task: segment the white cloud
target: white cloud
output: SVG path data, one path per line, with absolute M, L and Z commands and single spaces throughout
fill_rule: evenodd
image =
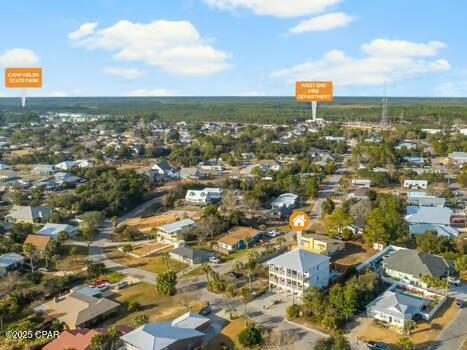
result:
M 107 28 L 95 31 L 83 38 L 77 39 L 72 38 L 72 42 L 77 46 L 89 49 L 99 49 L 116 53 L 112 56 L 117 60 L 124 61 L 141 61 L 167 72 L 180 75 L 198 76 L 207 75 L 223 71 L 231 67 L 228 62 L 229 56 L 226 52 L 218 50 L 209 45 L 194 26 L 188 21 L 171 21 L 159 20 L 144 24 L 122 20 Z
M 67 97 L 69 96 L 68 93 L 67 93 L 63 91 L 55 91 L 50 94 L 51 97 Z
M 11 67 L 28 67 L 37 65 L 39 62 L 39 57 L 32 51 L 28 49 L 15 48 L 6 51 L 2 54 L 0 54 L 0 66 Z
M 88 22 L 81 25 L 78 30 L 75 31 L 68 34 L 68 38 L 72 40 L 75 40 L 83 38 L 90 35 L 94 33 L 96 28 L 97 28 L 98 24 L 97 22 Z
M 129 69 L 114 67 L 107 67 L 104 69 L 104 73 L 108 75 L 115 76 L 130 80 L 136 79 L 143 75 L 144 73 L 143 71 L 135 68 L 127 68 Z
M 446 60 L 437 58 L 425 59 L 429 56 L 436 56 L 445 45 L 439 42 L 431 42 L 427 44 L 419 44 L 411 42 L 395 40 L 377 39 L 362 46 L 362 50 L 366 55 L 360 58 L 348 57 L 344 52 L 337 50 L 328 51 L 321 59 L 306 62 L 274 72 L 272 76 L 276 78 L 284 78 L 291 82 L 298 80 L 332 80 L 338 86 L 368 86 L 394 82 L 426 74 L 450 70 L 450 64 Z
M 333 5 L 340 3 L 341 0 L 204 0 L 209 6 L 224 10 L 247 9 L 257 15 L 271 16 L 285 18 L 299 17 L 316 14 L 324 11 Z
M 421 43 L 417 43 L 401 40 L 375 39 L 370 43 L 362 45 L 362 50 L 369 55 L 373 56 L 418 57 L 434 56 L 438 54 L 439 50 L 445 48 L 447 44 L 437 41 L 431 41 L 427 44 Z
M 344 27 L 351 23 L 354 19 L 353 17 L 346 14 L 342 12 L 336 12 L 334 13 L 330 13 L 320 16 L 314 17 L 310 19 L 302 21 L 297 25 L 289 30 L 289 32 L 295 34 L 299 34 L 307 32 L 322 32 L 332 30 L 332 29 Z
M 176 94 L 174 91 L 166 89 L 160 88 L 158 89 L 149 90 L 145 89 L 138 89 L 130 91 L 126 94 L 129 96 L 151 96 L 158 97 L 156 96 L 162 97 L 171 96 L 175 96 Z

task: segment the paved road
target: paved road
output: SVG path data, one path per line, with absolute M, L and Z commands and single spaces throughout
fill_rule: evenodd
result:
M 431 348 L 433 349 L 446 350 L 451 350 L 458 349 L 462 343 L 467 337 L 467 308 L 464 308 L 460 310 L 456 317 L 440 334 L 437 339 L 434 343 Z M 451 288 L 448 292 L 449 296 L 463 301 L 467 304 L 467 285 L 463 284 L 462 286 L 456 287 Z
M 315 219 L 321 217 L 321 209 L 323 201 L 327 198 L 332 197 L 336 193 L 339 186 L 339 182 L 342 176 L 345 175 L 345 170 L 341 167 L 346 164 L 351 155 L 344 155 L 343 159 L 339 166 L 338 170 L 333 174 L 328 176 L 324 180 L 320 185 L 318 197 L 311 211 L 311 219 Z
M 449 325 L 449 326 L 442 331 L 435 342 L 432 344 L 431 349 L 444 350 L 452 350 L 459 349 L 465 339 L 467 339 L 467 309 L 465 308 L 460 310 L 457 316 Z

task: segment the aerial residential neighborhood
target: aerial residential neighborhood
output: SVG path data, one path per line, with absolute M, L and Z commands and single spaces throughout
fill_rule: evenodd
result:
M 99 118 L 66 126 L 78 134 L 95 133 L 97 143 L 76 155 L 68 147 L 53 153 L 55 165 L 36 164 L 34 159 L 61 138 L 60 125 L 55 114 L 39 115 L 29 132 L 41 133 L 48 129 L 54 136 L 46 140 L 22 144 L 23 154 L 4 147 L 2 165 L 16 174 L 14 180 L 6 178 L 2 199 L 1 273 L 2 319 L 4 330 L 31 329 L 44 331 L 45 337 L 35 336 L 26 341 L 3 336 L 6 347 L 21 343 L 33 348 L 64 349 L 65 343 L 77 349 L 204 349 L 279 348 L 300 349 L 343 340 L 352 349 L 400 347 L 404 341 L 419 349 L 438 341 L 442 350 L 462 345 L 462 340 L 449 335 L 465 328 L 466 276 L 465 164 L 458 160 L 463 151 L 447 153 L 440 149 L 438 142 L 463 150 L 467 141 L 460 125 L 447 126 L 438 133 L 414 133 L 412 124 L 397 128 L 374 122 L 371 127 L 327 121 L 296 121 L 287 126 L 234 123 L 225 124 L 201 123 L 196 133 L 189 133 L 188 122 L 181 124 L 149 120 L 125 121 L 129 131 L 119 135 L 110 128 L 101 132 Z M 251 133 L 282 141 L 282 148 L 260 153 L 263 146 Z M 205 142 L 216 144 L 222 138 L 223 150 L 218 154 L 203 154 Z M 4 141 L 14 144 L 15 123 L 3 125 Z M 56 183 L 58 168 L 79 181 L 65 185 Z M 155 158 L 148 138 L 135 130 L 144 130 L 144 135 L 159 135 L 155 141 L 162 155 Z M 406 161 L 407 154 L 423 155 L 427 162 L 423 166 Z M 174 134 L 184 131 L 191 139 L 179 145 Z M 134 154 L 130 145 L 142 144 L 142 151 Z M 125 152 L 109 147 L 109 143 L 128 148 Z M 85 167 L 78 166 L 78 159 L 89 159 Z M 284 140 L 294 130 L 305 130 Z M 325 138 L 329 133 L 340 136 L 336 139 Z M 239 138 L 250 142 L 238 143 Z
M 0 3 L 0 65 L 2 80 L 0 87 L 0 350 L 467 350 L 467 47 L 465 43 L 467 3 L 463 1 L 441 2 L 386 0 L 161 0 L 25 1 Z

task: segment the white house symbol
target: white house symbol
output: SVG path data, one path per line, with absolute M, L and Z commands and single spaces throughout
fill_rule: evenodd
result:
M 299 227 L 304 227 L 305 225 L 305 219 L 304 215 L 299 215 L 293 219 L 294 226 Z

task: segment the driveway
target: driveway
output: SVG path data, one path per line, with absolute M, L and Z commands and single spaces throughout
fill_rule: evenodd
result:
M 250 316 L 255 322 L 262 323 L 265 327 L 272 328 L 275 330 L 287 331 L 292 331 L 296 333 L 298 337 L 298 341 L 294 343 L 294 349 L 300 350 L 311 349 L 318 341 L 326 336 L 325 334 L 305 327 L 296 323 L 288 321 L 285 317 L 287 307 L 292 304 L 292 300 L 274 293 L 269 292 L 248 303 L 247 307 L 247 311 Z M 237 308 L 239 312 L 243 312 L 243 305 L 241 305 Z M 280 300 L 279 304 L 273 305 L 273 300 Z

